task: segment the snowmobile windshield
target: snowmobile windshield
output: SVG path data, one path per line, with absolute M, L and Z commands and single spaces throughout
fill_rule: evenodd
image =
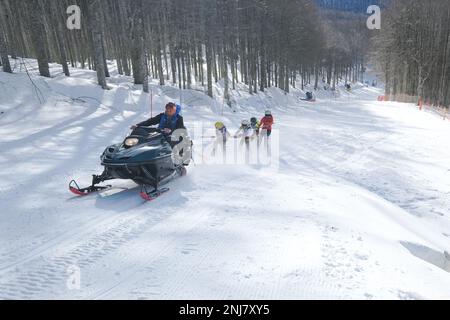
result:
M 150 135 L 151 134 L 157 133 L 161 133 L 161 130 L 157 128 L 147 127 L 138 127 L 134 129 L 130 135 L 131 136 L 137 136 L 146 137 Z

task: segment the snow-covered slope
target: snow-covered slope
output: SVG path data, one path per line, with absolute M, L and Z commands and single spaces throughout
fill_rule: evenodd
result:
M 150 116 L 149 96 L 141 93 L 141 88 L 132 86 L 129 78 L 113 74 L 108 92 L 96 87 L 94 72 L 74 69 L 70 78 L 59 75 L 49 80 L 37 77 L 34 61 L 26 60 L 32 82 L 22 68 L 12 75 L 0 72 L 0 298 L 175 299 L 204 298 L 285 299 L 369 299 L 450 298 L 450 240 L 450 124 L 433 115 L 418 111 L 413 105 L 375 102 L 379 89 L 358 87 L 350 93 L 343 91 L 338 99 L 321 92 L 316 103 L 300 102 L 303 92 L 296 90 L 287 95 L 276 89 L 252 97 L 243 89 L 232 93 L 237 104 L 233 112 L 225 106 L 222 117 L 222 99 L 214 101 L 197 91 L 182 91 L 185 122 L 191 128 L 200 122 L 211 128 L 216 120 L 224 121 L 233 132 L 243 117 L 260 116 L 268 107 L 273 111 L 280 137 L 278 170 L 252 165 L 210 165 L 200 162 L 190 167 L 188 177 L 170 183 L 171 192 L 151 203 L 144 203 L 138 195 L 139 188 L 132 182 L 116 181 L 114 190 L 84 198 L 75 198 L 67 191 L 67 184 L 73 177 L 88 185 L 90 175 L 102 172 L 98 157 L 106 145 L 120 141 L 127 134 L 129 126 Z M 166 102 L 180 99 L 180 91 L 173 87 L 153 84 L 155 111 L 160 111 Z M 80 289 L 66 283 L 80 270 Z M 222 92 L 219 83 L 215 88 L 216 95 Z M 60 67 L 53 65 L 53 75 Z

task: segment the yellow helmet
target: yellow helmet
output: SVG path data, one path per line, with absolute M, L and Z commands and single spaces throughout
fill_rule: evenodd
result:
M 216 122 L 215 125 L 216 129 L 218 129 L 218 130 L 223 128 L 224 126 L 225 125 L 221 122 Z

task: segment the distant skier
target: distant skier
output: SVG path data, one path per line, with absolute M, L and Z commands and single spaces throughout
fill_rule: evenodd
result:
M 311 92 L 306 92 L 306 97 L 305 99 L 301 99 L 302 101 L 315 102 L 315 98 L 313 93 Z
M 213 156 L 215 156 L 218 146 L 222 146 L 222 153 L 225 160 L 226 158 L 226 148 L 227 142 L 228 140 L 231 136 L 226 127 L 222 122 L 216 122 L 215 126 L 216 130 L 216 139 L 214 143 L 213 152 Z

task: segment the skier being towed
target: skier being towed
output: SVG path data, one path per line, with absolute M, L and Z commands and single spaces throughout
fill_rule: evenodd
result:
M 165 106 L 165 112 L 160 114 L 155 117 L 149 119 L 138 124 L 132 126 L 133 134 L 137 134 L 145 129 L 141 127 L 148 127 L 158 125 L 158 127 L 161 131 L 168 139 L 170 141 L 170 137 L 175 130 L 181 129 L 186 130 L 183 118 L 180 114 L 181 108 L 174 103 L 170 102 Z M 179 139 L 181 140 L 174 143 L 170 142 L 172 147 L 177 144 L 181 142 L 182 138 Z

